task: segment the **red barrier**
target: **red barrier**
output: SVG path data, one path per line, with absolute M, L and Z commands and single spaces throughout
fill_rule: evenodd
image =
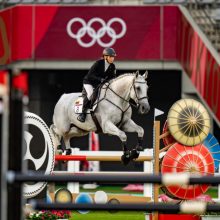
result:
M 55 158 L 56 161 L 86 161 L 87 159 L 87 157 L 86 156 L 76 155 L 56 155 Z

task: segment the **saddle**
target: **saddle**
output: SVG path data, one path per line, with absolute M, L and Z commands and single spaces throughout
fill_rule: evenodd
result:
M 94 91 L 92 95 L 92 97 L 90 101 L 89 107 L 87 111 L 87 113 L 89 113 L 94 112 L 96 108 L 98 103 L 95 101 L 98 100 L 100 88 L 95 90 Z M 83 88 L 82 94 L 83 95 L 81 95 L 76 99 L 74 104 L 75 108 L 74 107 L 75 113 L 79 114 L 82 113 L 83 103 L 84 97 L 87 95 L 85 90 Z
M 97 119 L 95 114 L 95 110 L 97 107 L 100 100 L 99 99 L 102 86 L 106 83 L 106 81 L 102 83 L 95 89 L 94 89 L 90 102 L 89 107 L 87 111 L 87 114 L 91 114 L 91 116 L 95 124 L 97 129 L 96 133 L 102 133 L 102 129 Z M 87 96 L 86 90 L 83 87 L 82 95 L 77 98 L 75 102 L 75 113 L 78 114 L 82 113 L 83 105 L 83 101 L 85 96 Z

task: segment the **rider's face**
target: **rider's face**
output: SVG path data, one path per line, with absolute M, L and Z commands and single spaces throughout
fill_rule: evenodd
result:
M 114 62 L 114 58 L 116 57 L 112 56 L 107 56 L 106 59 L 108 63 L 113 63 Z

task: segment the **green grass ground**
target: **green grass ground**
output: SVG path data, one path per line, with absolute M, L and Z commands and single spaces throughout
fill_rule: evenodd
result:
M 124 191 L 122 188 L 125 186 L 111 185 L 101 185 L 96 189 L 90 190 L 82 189 L 84 188 L 80 187 L 80 192 L 95 192 L 99 190 L 104 191 L 104 192 L 114 194 L 114 193 L 117 194 L 130 194 L 128 193 L 140 194 L 140 195 L 144 193 L 140 192 L 134 192 Z
M 143 212 L 122 212 L 110 213 L 107 211 L 91 211 L 87 214 L 80 214 L 76 212 L 73 212 L 73 214 L 71 220 L 144 220 L 145 218 L 145 216 Z

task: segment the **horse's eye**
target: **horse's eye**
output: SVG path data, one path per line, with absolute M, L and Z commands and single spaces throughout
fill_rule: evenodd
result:
M 140 87 L 138 85 L 136 88 L 137 91 L 140 91 Z

